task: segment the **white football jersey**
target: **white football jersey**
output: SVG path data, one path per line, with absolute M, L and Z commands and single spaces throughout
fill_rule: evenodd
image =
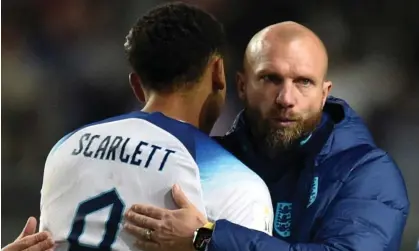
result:
M 50 152 L 45 165 L 43 184 L 41 192 L 41 208 L 40 229 L 50 231 L 58 245 L 57 250 L 133 250 L 134 239 L 122 229 L 123 213 L 132 205 L 137 203 L 153 205 L 170 209 L 176 208 L 171 195 L 171 187 L 178 183 L 193 204 L 212 221 L 225 219 L 243 226 L 271 234 L 273 217 L 272 203 L 267 187 L 260 177 L 253 172 L 209 137 L 190 125 L 167 117 L 160 113 L 134 112 L 83 127 L 60 140 Z

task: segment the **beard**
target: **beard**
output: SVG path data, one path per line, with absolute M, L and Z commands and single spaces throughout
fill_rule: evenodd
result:
M 278 126 L 267 119 L 263 119 L 261 113 L 258 111 L 246 108 L 246 117 L 251 129 L 253 135 L 257 144 L 263 148 L 269 156 L 274 156 L 279 152 L 286 151 L 296 144 L 302 137 L 307 136 L 316 129 L 321 120 L 322 114 L 322 109 L 307 118 L 303 118 L 300 116 L 293 114 L 288 114 L 287 117 L 295 121 L 291 126 Z

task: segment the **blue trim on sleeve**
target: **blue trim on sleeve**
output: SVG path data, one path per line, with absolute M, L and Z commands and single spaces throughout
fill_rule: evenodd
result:
M 51 154 L 55 152 L 59 147 L 60 146 L 69 138 L 76 132 L 74 131 L 66 135 L 57 142 L 53 147 L 50 152 Z

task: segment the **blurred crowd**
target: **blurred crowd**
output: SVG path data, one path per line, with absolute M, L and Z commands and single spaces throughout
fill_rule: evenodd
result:
M 139 108 L 128 85 L 129 66 L 124 56 L 123 45 L 127 33 L 138 17 L 148 9 L 164 1 L 154 0 L 59 0 L 40 0 L 34 1 L 10 0 L 2 2 L 2 32 L 1 71 L 2 145 L 2 235 L 2 247 L 15 237 L 29 215 L 39 215 L 39 198 L 44 162 L 50 149 L 61 137 L 84 124 Z M 212 133 L 222 135 L 228 128 L 241 106 L 235 93 L 234 83 L 236 70 L 240 69 L 245 46 L 254 33 L 269 24 L 289 20 L 297 21 L 315 31 L 325 43 L 329 53 L 329 77 L 334 83 L 334 95 L 345 99 L 360 113 L 372 130 L 376 142 L 394 157 L 405 177 L 411 202 L 411 212 L 406 230 L 402 250 L 413 250 L 419 237 L 419 126 L 419 63 L 419 20 L 417 16 L 419 1 L 409 0 L 373 0 L 369 1 L 355 0 L 292 1 L 250 0 L 187 0 L 211 12 L 224 23 L 229 39 L 231 52 L 228 59 L 228 78 L 230 83 L 226 108 Z

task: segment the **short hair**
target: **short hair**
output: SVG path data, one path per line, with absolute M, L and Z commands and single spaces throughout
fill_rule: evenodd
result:
M 216 55 L 224 58 L 226 51 L 226 38 L 222 24 L 215 19 L 212 15 L 196 7 L 182 3 L 169 3 L 157 7 L 151 10 L 139 19 L 129 33 L 125 45 L 125 50 L 129 61 L 133 69 L 140 77 L 144 87 L 161 92 L 174 91 L 184 86 L 178 86 L 185 84 L 189 85 L 198 82 L 201 78 L 211 57 Z

